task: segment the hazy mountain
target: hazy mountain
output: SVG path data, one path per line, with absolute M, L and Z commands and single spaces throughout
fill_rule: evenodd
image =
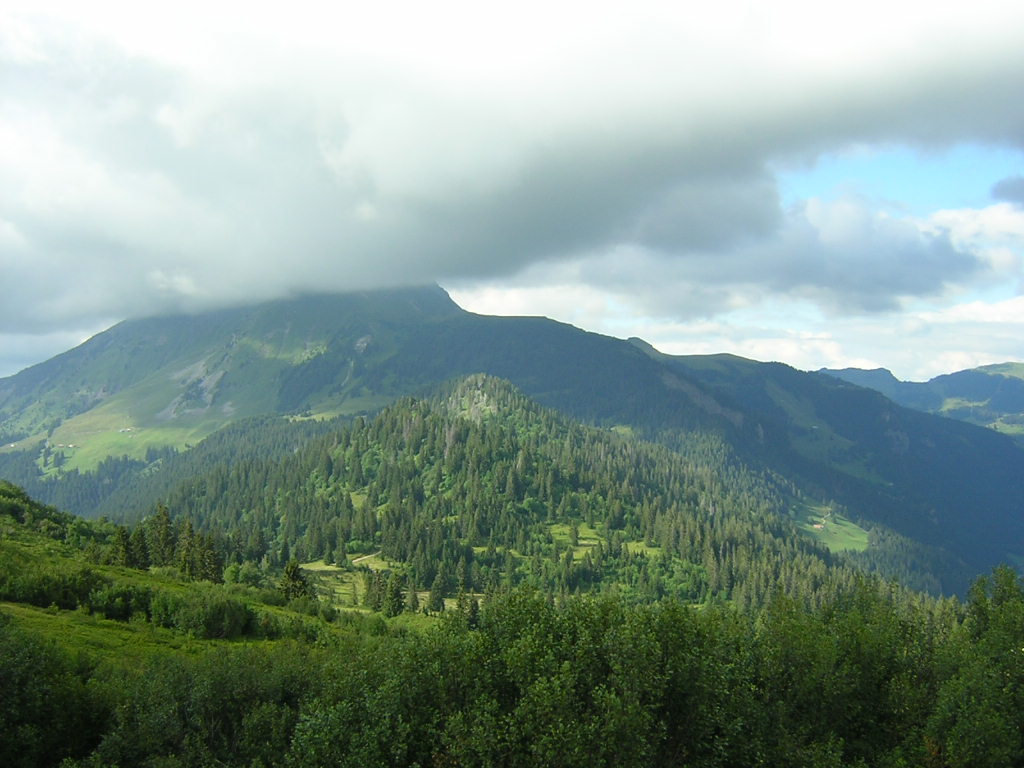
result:
M 127 454 L 141 459 L 151 446 L 192 444 L 233 420 L 262 413 L 329 415 L 373 410 L 403 394 L 427 391 L 441 381 L 481 371 L 507 379 L 541 403 L 604 423 L 666 423 L 678 427 L 742 422 L 741 415 L 725 411 L 701 388 L 664 368 L 626 342 L 586 332 L 545 318 L 485 317 L 463 311 L 437 286 L 432 288 L 327 296 L 310 296 L 199 315 L 163 317 L 123 322 L 72 350 L 0 381 L 0 441 L 21 450 L 47 437 L 67 455 L 65 468 L 92 468 L 107 455 Z
M 991 428 L 1012 436 L 1024 445 L 1024 363 L 1007 362 L 941 375 L 924 382 L 902 382 L 885 369 L 867 370 L 852 368 L 838 370 L 822 369 L 821 372 L 858 385 L 875 389 L 901 405 Z
M 204 314 L 123 322 L 70 351 L 0 382 L 0 425 L 6 446 L 0 457 L 0 471 L 49 501 L 58 498 L 58 488 L 82 487 L 62 497 L 93 509 L 162 460 L 158 447 L 191 445 L 240 418 L 263 414 L 322 417 L 371 411 L 405 394 L 429 394 L 443 382 L 480 371 L 509 381 L 529 398 L 582 420 L 659 441 L 684 453 L 692 435 L 713 434 L 748 468 L 771 474 L 797 500 L 835 506 L 865 531 L 878 524 L 961 561 L 964 571 L 980 572 L 998 561 L 1024 555 L 1024 450 L 996 432 L 906 409 L 877 393 L 832 377 L 726 355 L 678 357 L 661 354 L 642 342 L 613 339 L 543 318 L 484 317 L 463 311 L 437 286 L 423 289 L 302 297 Z M 86 473 L 107 457 L 123 454 L 135 460 L 105 465 L 101 474 Z
M 1017 557 L 1024 549 L 1024 479 L 1020 476 L 1024 451 L 1005 435 L 901 406 L 877 392 L 823 374 L 802 372 L 780 363 L 760 363 L 731 355 L 665 356 L 642 342 L 638 346 L 679 373 L 692 377 L 711 390 L 723 405 L 758 414 L 759 428 L 774 437 L 760 456 L 764 462 L 804 486 L 835 497 L 866 519 L 883 523 L 922 542 L 960 552 L 972 563 Z

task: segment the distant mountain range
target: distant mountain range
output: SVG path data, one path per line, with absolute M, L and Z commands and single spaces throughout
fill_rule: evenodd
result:
M 1007 362 L 941 375 L 924 382 L 911 382 L 898 380 L 889 370 L 882 368 L 870 370 L 853 368 L 839 369 L 821 369 L 821 372 L 880 392 L 892 400 L 904 406 L 990 428 L 1012 436 L 1024 444 L 1024 363 Z
M 588 423 L 662 443 L 683 454 L 696 435 L 715 435 L 744 466 L 788 490 L 795 515 L 809 505 L 825 505 L 858 527 L 872 553 L 889 541 L 888 557 L 899 560 L 900 547 L 918 547 L 903 559 L 922 558 L 947 590 L 962 588 L 968 578 L 998 562 L 1024 558 L 1024 450 L 1004 434 L 904 407 L 878 392 L 826 375 L 727 355 L 665 356 L 640 340 L 625 341 L 594 334 L 541 317 L 486 317 L 461 310 L 439 287 L 303 297 L 198 314 L 125 321 L 65 353 L 0 382 L 0 473 L 50 503 L 67 498 L 66 506 L 86 515 L 105 510 L 124 486 L 144 484 L 171 447 L 182 450 L 248 417 L 272 415 L 296 422 L 373 412 L 404 395 L 429 395 L 444 383 L 478 372 L 505 379 L 533 401 Z M 89 492 L 61 496 L 61 488 L 89 482 Z M 110 474 L 111 458 L 124 455 L 123 473 Z M 1008 376 L 980 374 L 1003 386 Z

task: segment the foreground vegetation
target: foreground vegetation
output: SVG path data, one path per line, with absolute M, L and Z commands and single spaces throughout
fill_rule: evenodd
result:
M 778 596 L 764 611 L 750 615 L 725 606 L 696 610 L 672 600 L 637 607 L 613 598 L 578 598 L 555 604 L 533 591 L 516 591 L 491 598 L 474 620 L 457 612 L 423 633 L 336 631 L 318 637 L 253 645 L 214 644 L 201 653 L 155 653 L 136 667 L 100 662 L 45 639 L 0 615 L 3 765 L 157 766 L 501 765 L 880 766 L 1010 766 L 1024 759 L 1022 745 L 1024 591 L 1011 572 L 1002 570 L 977 586 L 963 618 L 911 608 L 866 585 L 841 603 L 811 611 Z
M 716 600 L 693 606 L 671 596 L 644 603 L 628 592 L 572 596 L 521 585 L 497 585 L 480 604 L 464 594 L 426 617 L 407 601 L 389 608 L 397 581 L 379 556 L 369 558 L 380 570 L 364 571 L 363 601 L 376 590 L 376 610 L 338 607 L 310 593 L 308 575 L 289 560 L 271 579 L 235 562 L 222 570 L 229 583 L 215 583 L 188 569 L 202 563 L 204 547 L 175 524 L 174 564 L 143 568 L 109 562 L 124 547 L 125 530 L 108 523 L 90 523 L 37 504 L 12 485 L 0 483 L 0 738 L 0 764 L 7 766 L 414 766 L 678 765 L 697 766 L 1010 766 L 1024 761 L 1024 583 L 1006 567 L 976 582 L 966 602 L 931 599 L 864 576 L 840 585 L 823 600 L 787 597 L 779 587 L 757 606 Z M 160 513 L 140 529 L 157 541 L 164 523 Z M 576 543 L 584 547 L 593 530 L 584 528 Z

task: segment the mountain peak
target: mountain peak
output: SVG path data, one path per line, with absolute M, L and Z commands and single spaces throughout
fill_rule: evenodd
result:
M 896 385 L 902 383 L 890 370 L 885 368 L 865 369 L 853 367 L 839 369 L 820 368 L 818 373 L 829 375 L 858 385 L 876 389 L 881 385 Z
M 456 382 L 444 402 L 452 414 L 466 418 L 478 423 L 482 420 L 525 407 L 532 406 L 529 400 L 509 381 L 482 373 L 478 373 L 463 377 Z

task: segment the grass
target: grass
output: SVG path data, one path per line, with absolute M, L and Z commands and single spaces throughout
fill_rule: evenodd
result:
M 302 569 L 314 574 L 319 593 L 323 596 L 328 597 L 333 605 L 350 610 L 354 609 L 359 610 L 363 587 L 361 575 L 354 572 L 345 570 L 333 565 L 328 565 L 319 560 L 300 565 Z
M 604 538 L 596 528 L 582 522 L 577 525 L 577 546 L 572 547 L 574 560 L 579 560 L 589 550 L 597 546 Z M 554 523 L 547 528 L 555 541 L 563 551 L 570 546 L 570 533 L 571 525 L 566 523 Z M 652 546 L 641 540 L 624 541 L 625 546 L 631 554 L 642 554 L 652 557 L 661 554 L 662 547 Z
M 162 423 L 142 417 L 134 399 L 151 382 L 146 382 L 131 390 L 121 392 L 93 408 L 63 422 L 52 434 L 50 442 L 54 450 L 62 450 L 67 458 L 63 469 L 93 470 L 105 457 L 125 455 L 139 459 L 143 458 L 150 447 L 172 446 L 181 448 L 189 444 L 195 444 L 222 426 L 230 419 L 221 413 L 177 419 L 172 422 Z M 159 393 L 151 390 L 141 399 L 158 401 L 166 407 L 176 395 L 178 390 L 165 386 Z
M 939 410 L 939 412 L 944 414 L 953 411 L 964 409 L 983 408 L 987 406 L 988 401 L 974 401 L 959 397 L 953 397 L 949 398 L 945 398 Z
M 434 615 L 428 615 L 421 612 L 413 613 L 404 612 L 396 616 L 387 620 L 388 626 L 394 629 L 398 629 L 410 631 L 416 633 L 424 632 L 436 626 L 441 617 Z M 455 608 L 455 601 L 446 601 L 446 611 Z M 422 603 L 425 599 L 425 592 L 420 597 Z
M 1012 436 L 1020 436 L 1024 435 L 1024 424 L 1008 423 L 1001 418 L 989 425 L 993 430 Z
M 865 551 L 868 547 L 868 532 L 836 512 L 828 505 L 814 505 L 802 502 L 794 508 L 798 528 L 832 551 Z
M 993 415 L 988 409 L 988 401 L 970 401 L 963 398 L 946 398 L 940 409 L 941 414 L 986 427 L 1018 439 L 1024 435 L 1024 424 L 1016 423 L 1021 418 L 1019 414 L 1014 413 L 998 416 L 993 420 L 987 420 L 978 416 L 973 409 L 980 409 L 980 413 L 984 416 L 989 416 Z M 987 366 L 984 370 L 989 371 L 994 368 L 1016 367 L 1006 369 L 1016 371 L 1024 371 L 1024 365 L 1018 364 L 1005 364 L 1001 366 Z M 1007 372 L 1003 375 L 1024 378 L 1024 374 Z
M 302 569 L 314 574 L 320 597 L 328 597 L 334 606 L 346 612 L 362 614 L 368 616 L 379 615 L 361 604 L 363 592 L 363 573 L 347 570 L 318 560 L 300 565 Z M 423 614 L 422 611 L 415 613 L 404 612 L 387 620 L 388 627 L 416 632 L 421 632 L 435 626 L 439 616 Z M 372 570 L 401 568 L 401 566 L 390 562 L 375 554 L 357 565 L 365 565 Z M 417 595 L 421 607 L 427 604 L 429 597 L 429 590 L 417 590 Z M 446 612 L 457 608 L 457 598 L 450 597 L 444 599 Z M 478 593 L 478 599 L 484 596 Z M 352 560 L 362 556 L 356 555 Z
M 322 559 L 301 564 L 303 570 L 314 574 L 321 595 L 328 597 L 335 606 L 351 610 L 362 610 L 360 607 L 363 594 L 363 578 L 362 573 L 323 563 Z M 351 555 L 348 561 L 354 565 L 368 568 L 373 571 L 380 570 L 402 570 L 403 566 L 387 560 L 379 552 L 369 555 Z M 427 592 L 419 593 L 422 602 L 426 599 Z
M 643 554 L 649 557 L 659 555 L 662 551 L 662 547 L 651 546 L 642 541 L 632 541 L 624 543 L 630 554 Z
M 1007 362 L 1005 363 L 982 366 L 978 369 L 986 373 L 1002 375 L 1004 376 L 1024 379 L 1024 363 Z
M 596 546 L 602 538 L 595 528 L 581 522 L 577 527 L 577 544 L 573 548 L 574 559 L 580 557 L 587 551 Z M 570 531 L 572 526 L 566 523 L 556 523 L 550 525 L 548 529 L 552 537 L 562 550 L 569 547 L 571 539 Z
M 101 660 L 115 662 L 119 666 L 140 667 L 153 656 L 170 653 L 197 654 L 216 645 L 241 641 L 201 640 L 142 621 L 121 622 L 107 619 L 79 610 L 71 611 L 39 608 L 18 603 L 0 602 L 0 610 L 13 617 L 17 624 L 34 633 L 51 638 L 68 651 L 83 653 Z M 269 642 L 250 640 L 246 642 Z

